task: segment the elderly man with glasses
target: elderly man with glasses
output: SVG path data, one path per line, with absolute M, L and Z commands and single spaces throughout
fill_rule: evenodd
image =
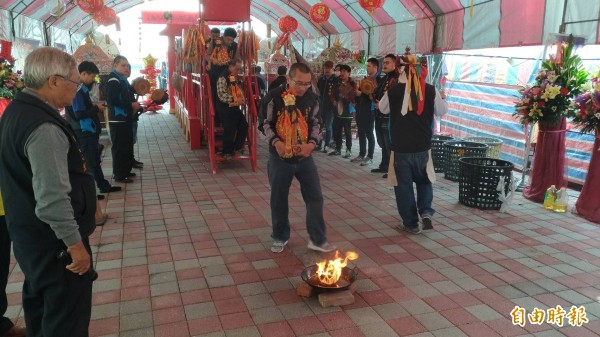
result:
M 274 241 L 271 248 L 272 252 L 279 253 L 283 251 L 290 238 L 289 208 L 288 199 L 290 186 L 295 176 L 299 181 L 302 195 L 306 205 L 306 225 L 309 236 L 308 248 L 320 252 L 329 252 L 337 248 L 328 242 L 326 236 L 326 227 L 323 215 L 323 198 L 317 168 L 311 154 L 319 140 L 320 125 L 318 119 L 319 108 L 318 97 L 311 88 L 312 82 L 312 74 L 310 68 L 304 63 L 295 63 L 290 68 L 287 85 L 279 87 L 270 92 L 270 99 L 267 103 L 266 116 L 264 123 L 265 136 L 269 145 L 268 176 L 271 192 L 270 202 L 272 219 L 272 237 Z
M 68 124 L 59 114 L 60 110 L 71 104 L 81 83 L 76 63 L 73 57 L 57 48 L 44 47 L 35 50 L 26 57 L 23 76 L 26 89 L 9 104 L 0 122 L 0 187 L 3 193 L 8 230 L 14 245 L 14 255 L 25 277 L 22 294 L 22 300 L 28 336 L 61 337 L 87 337 L 91 312 L 92 283 L 97 275 L 92 268 L 91 251 L 88 239 L 95 229 L 96 196 L 94 179 L 87 167 L 75 136 Z

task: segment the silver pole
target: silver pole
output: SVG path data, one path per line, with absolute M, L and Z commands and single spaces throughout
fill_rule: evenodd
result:
M 523 190 L 527 185 L 527 175 L 529 175 L 530 170 L 530 166 L 529 157 L 531 150 L 531 135 L 529 123 L 524 124 L 525 144 L 525 149 L 523 157 L 523 163 L 522 176 L 515 190 L 519 192 L 523 191 Z

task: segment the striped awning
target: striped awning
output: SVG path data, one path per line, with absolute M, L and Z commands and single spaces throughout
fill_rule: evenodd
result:
M 375 11 L 372 16 L 362 8 L 357 0 L 251 0 L 251 15 L 278 30 L 277 22 L 282 16 L 293 15 L 299 22 L 297 38 L 302 40 L 351 33 L 362 41 L 368 39 L 374 46 L 370 51 L 401 50 L 407 45 L 417 52 L 425 52 L 480 48 L 532 45 L 542 45 L 548 33 L 558 33 L 566 0 L 386 0 L 382 8 Z M 67 30 L 72 34 L 89 32 L 92 26 L 91 16 L 81 11 L 75 4 L 75 0 L 63 0 L 67 5 L 59 17 L 50 14 L 56 7 L 51 4 L 59 0 L 2 0 L 0 4 L 0 9 L 9 10 L 15 16 L 24 15 L 43 22 L 47 25 Z M 565 16 L 565 32 L 585 36 L 589 44 L 600 44 L 600 27 L 599 23 L 600 1 L 596 0 L 567 1 Z M 311 22 L 309 15 L 310 7 L 320 1 L 331 9 L 329 21 L 319 26 Z M 106 0 L 105 4 L 118 13 L 140 4 L 144 0 Z

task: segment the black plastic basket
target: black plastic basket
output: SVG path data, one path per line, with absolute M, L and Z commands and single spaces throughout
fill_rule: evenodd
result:
M 443 144 L 447 141 L 454 141 L 459 139 L 452 136 L 446 135 L 433 135 L 432 139 L 431 152 L 435 173 L 441 173 L 445 172 L 446 165 L 445 164 L 445 155 L 444 148 Z
M 501 177 L 504 177 L 504 194 L 509 192 L 511 180 L 511 174 L 514 165 L 510 162 L 493 158 L 467 157 L 463 157 L 458 160 L 460 165 L 459 196 L 459 202 L 464 205 L 484 210 L 489 209 L 500 209 L 502 203 L 499 199 L 500 192 L 497 188 Z
M 448 141 L 444 143 L 445 163 L 445 178 L 454 181 L 459 181 L 459 158 L 466 157 L 485 157 L 488 145 L 482 143 L 459 141 Z

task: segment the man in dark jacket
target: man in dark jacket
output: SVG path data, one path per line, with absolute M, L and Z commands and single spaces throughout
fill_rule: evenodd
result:
M 377 107 L 377 103 L 387 91 L 391 87 L 397 84 L 398 73 L 396 65 L 396 56 L 393 54 L 389 54 L 384 57 L 382 70 L 386 74 L 380 81 L 375 94 L 376 105 L 375 116 L 375 131 L 378 145 L 380 146 L 382 154 L 382 158 L 378 168 L 372 169 L 371 172 L 376 173 L 385 173 L 383 178 L 387 177 L 389 161 L 390 146 L 389 127 L 389 116 L 381 113 Z
M 26 89 L 9 104 L 0 122 L 0 185 L 3 195 L 7 223 L 15 257 L 25 276 L 22 302 L 29 336 L 60 337 L 87 337 L 91 312 L 92 282 L 96 275 L 91 268 L 91 251 L 88 239 L 95 229 L 94 217 L 96 200 L 94 179 L 88 170 L 72 130 L 59 114 L 59 110 L 71 104 L 81 84 L 75 61 L 73 57 L 57 48 L 43 47 L 35 50 L 26 57 L 23 76 Z
M 311 154 L 320 138 L 319 134 L 320 126 L 318 120 L 319 107 L 317 95 L 310 89 L 312 82 L 312 74 L 310 68 L 304 63 L 295 63 L 290 68 L 288 84 L 289 90 L 283 85 L 272 91 L 270 100 L 267 104 L 267 111 L 264 127 L 266 138 L 269 145 L 268 176 L 271 192 L 270 202 L 272 219 L 272 235 L 273 243 L 270 251 L 277 253 L 282 252 L 290 237 L 289 208 L 288 204 L 289 190 L 294 177 L 298 179 L 306 206 L 306 224 L 310 239 L 308 245 L 309 249 L 321 252 L 329 252 L 337 248 L 328 242 L 326 236 L 326 228 L 323 216 L 323 200 L 317 168 Z
M 318 79 L 317 86 L 319 94 L 320 118 L 322 121 L 322 127 L 325 131 L 325 136 L 321 143 L 322 152 L 327 153 L 328 147 L 332 141 L 333 137 L 333 124 L 336 107 L 334 105 L 333 93 L 337 85 L 338 78 L 333 73 L 334 66 L 332 61 L 326 61 L 323 65 L 323 75 Z
M 140 107 L 139 103 L 133 98 L 133 90 L 127 79 L 130 73 L 130 65 L 127 59 L 120 55 L 114 58 L 113 69 L 107 82 L 106 91 L 110 129 L 110 134 L 112 146 L 111 150 L 113 162 L 113 177 L 116 182 L 129 183 L 134 182 L 131 178 L 135 176 L 131 171 L 134 165 L 133 144 L 133 131 L 132 124 L 134 119 L 134 115 Z
M 267 91 L 271 91 L 277 88 L 282 85 L 285 85 L 287 82 L 286 73 L 287 75 L 287 67 L 285 66 L 279 66 L 277 70 L 278 77 L 269 84 L 269 90 Z
M 375 144 L 374 129 L 374 115 L 375 111 L 374 92 L 372 93 L 360 92 L 360 94 L 357 98 L 357 105 L 356 122 L 358 130 L 358 134 L 360 151 L 358 156 L 351 160 L 351 162 L 359 162 L 361 166 L 371 165 L 373 157 Z M 380 62 L 375 58 L 371 58 L 367 60 L 367 73 L 368 75 L 363 81 L 372 83 L 375 88 L 378 82 L 375 77 Z M 367 141 L 368 143 L 368 151 L 367 148 Z
M 99 137 L 100 120 L 98 115 L 102 106 L 93 104 L 90 97 L 90 90 L 95 83 L 95 79 L 99 72 L 99 68 L 93 63 L 88 61 L 84 61 L 77 66 L 83 86 L 79 89 L 71 106 L 65 109 L 67 118 L 77 137 L 89 169 L 93 174 L 98 188 L 101 193 L 106 193 L 120 191 L 122 187 L 116 186 L 112 186 L 105 178 L 100 164 Z

